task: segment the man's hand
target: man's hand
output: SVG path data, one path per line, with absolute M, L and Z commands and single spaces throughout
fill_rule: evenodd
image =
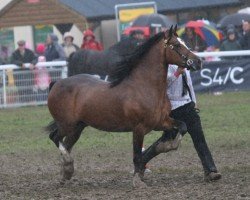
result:
M 29 67 L 32 71 L 35 67 L 34 64 L 31 63 Z
M 177 73 L 179 74 L 183 74 L 185 72 L 185 68 L 183 67 L 178 66 Z

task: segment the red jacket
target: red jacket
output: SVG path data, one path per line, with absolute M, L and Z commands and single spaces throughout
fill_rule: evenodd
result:
M 87 29 L 89 30 L 84 31 L 83 44 L 82 42 L 81 49 L 87 49 L 101 51 L 103 50 L 103 46 L 95 40 L 95 38 L 94 34 L 91 30 Z M 87 41 L 87 39 L 86 39 L 89 35 L 91 38 L 92 39 Z

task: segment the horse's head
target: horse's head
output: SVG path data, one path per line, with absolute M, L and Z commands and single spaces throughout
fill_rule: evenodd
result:
M 169 64 L 174 64 L 194 71 L 198 70 L 202 68 L 202 63 L 201 59 L 192 52 L 178 36 L 176 32 L 177 26 L 173 27 L 172 25 L 171 28 L 165 32 L 164 44 L 167 60 Z

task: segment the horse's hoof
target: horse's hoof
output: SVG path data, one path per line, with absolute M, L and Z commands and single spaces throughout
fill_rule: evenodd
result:
M 72 178 L 74 171 L 74 167 L 73 162 L 64 162 L 62 165 L 61 173 L 62 175 L 62 180 L 70 180 Z
M 147 188 L 147 187 L 146 183 L 142 181 L 138 173 L 136 173 L 133 178 L 133 187 L 135 188 L 139 188 L 139 189 L 143 188 Z

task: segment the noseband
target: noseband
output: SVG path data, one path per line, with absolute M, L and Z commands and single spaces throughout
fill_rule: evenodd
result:
M 178 49 L 180 48 L 180 44 L 179 43 L 177 44 L 168 44 L 170 39 L 165 39 L 164 42 L 164 48 L 166 49 L 168 47 L 172 50 L 173 50 L 183 59 L 182 63 L 184 67 L 186 64 L 187 68 L 188 69 L 192 68 L 190 67 L 193 63 L 193 60 L 188 57 L 190 52 L 189 50 L 188 53 L 185 55 L 179 52 Z

